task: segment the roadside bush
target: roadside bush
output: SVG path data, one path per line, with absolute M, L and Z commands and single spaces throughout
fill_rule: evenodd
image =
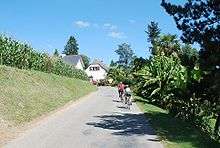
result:
M 108 80 L 107 79 L 103 79 L 98 81 L 98 86 L 107 86 L 108 84 Z
M 169 56 L 165 56 L 163 53 L 159 55 L 154 55 L 151 59 L 149 63 L 145 65 L 142 69 L 134 73 L 134 78 L 135 83 L 134 88 L 135 93 L 145 98 L 153 104 L 159 106 L 164 109 L 168 109 L 169 113 L 176 117 L 189 121 L 202 129 L 213 137 L 213 132 L 214 128 L 211 122 L 212 120 L 214 123 L 216 117 L 215 112 L 218 112 L 213 110 L 217 104 L 209 99 L 215 97 L 215 93 L 210 93 L 205 89 L 207 84 L 201 81 L 201 71 L 195 64 L 194 68 L 187 69 L 188 67 L 181 65 L 181 61 L 178 56 L 175 56 L 175 54 Z M 220 136 L 216 134 L 217 138 Z
M 14 67 L 16 67 L 20 69 L 25 69 L 36 70 L 48 73 L 53 73 L 58 75 L 70 77 L 84 80 L 88 80 L 88 78 L 85 72 L 81 70 L 76 69 L 70 65 L 66 64 L 60 59 L 51 57 L 46 54 L 39 53 L 37 52 L 31 47 L 28 44 L 20 42 L 5 36 L 0 36 L 0 64 L 3 65 Z
M 125 84 L 131 85 L 132 83 L 132 78 L 133 80 L 132 75 L 132 74 L 127 72 L 126 69 L 125 69 L 121 67 L 113 67 L 115 68 L 110 68 L 110 69 L 107 76 L 108 78 L 113 80 L 112 84 L 110 84 L 114 86 L 121 82 L 123 82 Z
M 152 58 L 149 64 L 142 68 L 139 72 L 135 73 L 136 77 L 140 78 L 139 79 L 139 83 L 136 83 L 137 90 L 143 90 L 140 92 L 146 99 L 146 97 L 150 99 L 151 101 L 156 103 L 160 105 L 164 108 L 169 108 L 171 98 L 178 89 L 184 89 L 185 87 L 186 81 L 185 83 L 186 72 L 185 68 L 180 64 L 180 60 L 174 55 L 168 57 L 163 54 L 159 55 L 157 55 Z

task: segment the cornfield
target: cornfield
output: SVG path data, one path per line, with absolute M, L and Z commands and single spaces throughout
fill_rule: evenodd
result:
M 14 67 L 16 67 L 20 69 L 23 69 L 36 70 L 48 73 L 52 73 L 63 76 L 85 80 L 88 80 L 86 73 L 81 70 L 76 69 L 70 65 L 66 64 L 59 58 L 57 58 L 51 57 L 46 54 L 40 53 L 35 51 L 32 47 L 25 43 L 20 42 L 5 36 L 0 36 L 0 64 L 3 65 Z

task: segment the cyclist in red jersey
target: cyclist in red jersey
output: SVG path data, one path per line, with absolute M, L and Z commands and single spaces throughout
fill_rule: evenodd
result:
M 121 98 L 121 100 L 124 93 L 125 86 L 121 81 L 118 85 L 118 88 L 119 98 Z

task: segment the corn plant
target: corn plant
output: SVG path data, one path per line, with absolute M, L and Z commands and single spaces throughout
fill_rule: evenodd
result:
M 16 67 L 20 69 L 25 69 L 36 70 L 49 73 L 53 73 L 59 75 L 86 80 L 88 80 L 86 73 L 80 70 L 78 70 L 71 66 L 64 63 L 61 59 L 57 58 L 53 58 L 47 55 L 48 54 L 43 54 L 35 51 L 32 47 L 27 44 L 17 41 L 5 36 L 0 36 L 0 64 L 3 65 L 9 66 Z

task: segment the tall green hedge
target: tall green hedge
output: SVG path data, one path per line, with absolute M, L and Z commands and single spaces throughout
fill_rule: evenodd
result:
M 70 65 L 64 63 L 60 58 L 56 58 L 48 56 L 47 54 L 43 54 L 35 51 L 32 47 L 27 44 L 23 43 L 20 42 L 5 36 L 0 35 L 0 64 L 19 68 L 21 69 L 25 69 L 36 70 L 49 73 L 53 73 L 59 75 L 64 76 L 81 79 L 84 80 L 88 80 L 88 77 L 84 71 L 76 69 Z

